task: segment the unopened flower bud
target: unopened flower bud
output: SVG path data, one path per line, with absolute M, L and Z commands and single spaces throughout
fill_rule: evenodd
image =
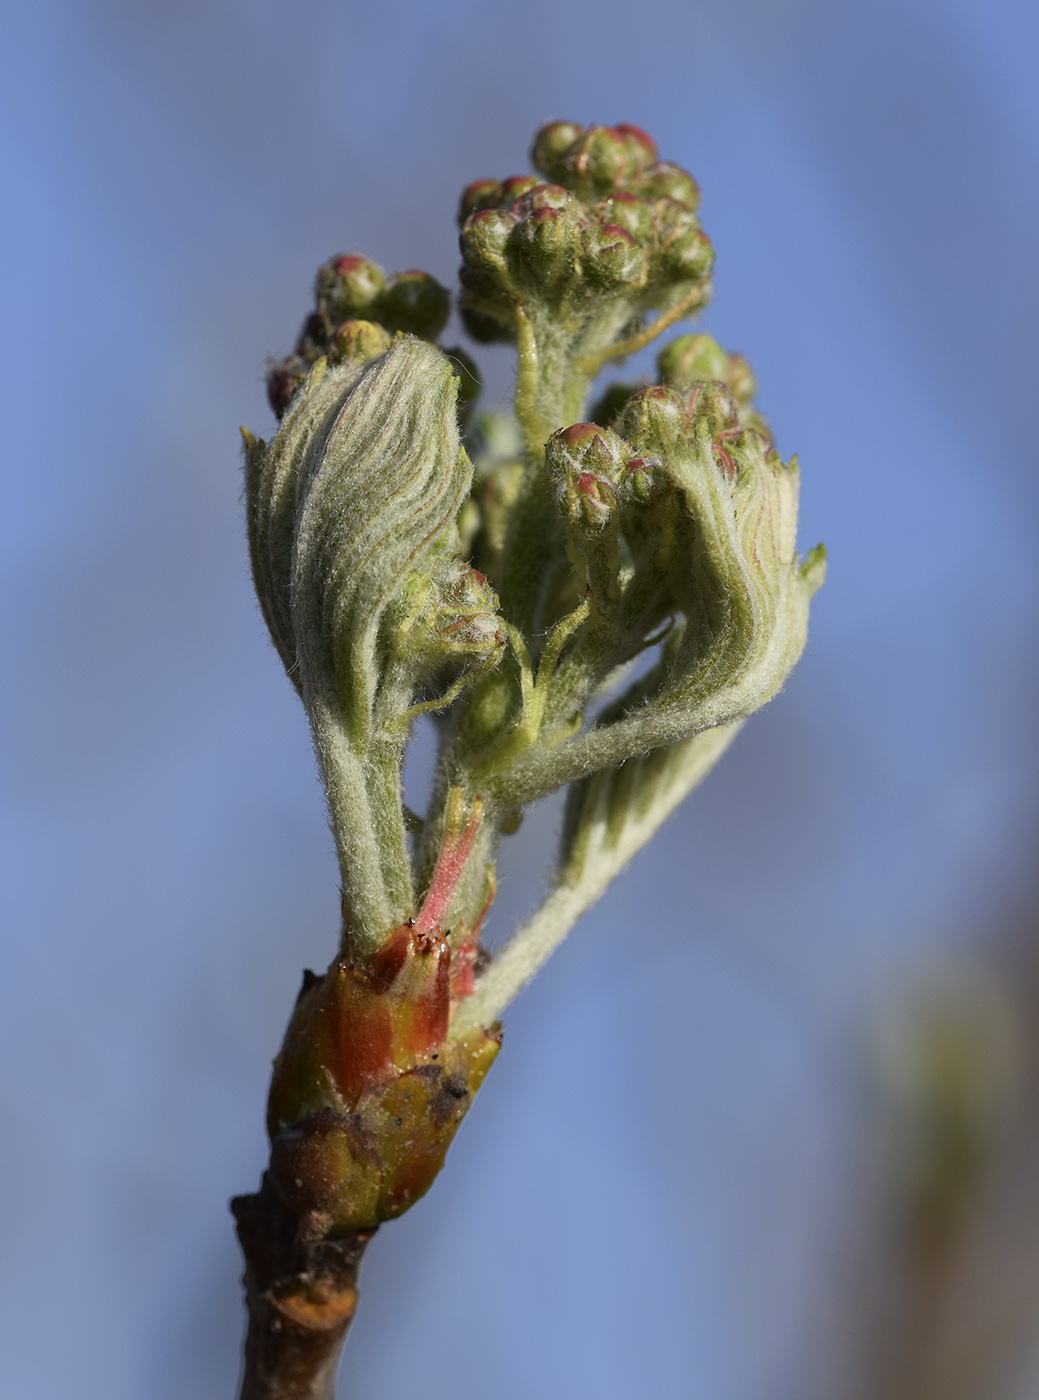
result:
M 628 185 L 656 156 L 656 146 L 647 135 L 635 127 L 590 127 L 568 158 L 580 192 L 589 197 L 603 197 L 614 189 Z
M 669 484 L 662 463 L 657 459 L 650 457 L 633 457 L 628 461 L 626 470 L 627 486 L 634 500 L 641 505 L 649 505 Z
M 655 239 L 656 233 L 652 209 L 647 200 L 629 192 L 621 190 L 616 192 L 595 207 L 605 223 L 618 225 L 626 230 L 639 244 L 651 244 Z
M 694 417 L 705 417 L 714 434 L 737 428 L 739 421 L 739 406 L 734 396 L 726 385 L 719 380 L 706 380 L 697 382 L 690 387 L 687 398 L 687 415 L 690 420 Z
M 501 184 L 500 191 L 500 199 L 503 206 L 513 206 L 539 184 L 536 176 L 527 174 L 507 177 Z
M 372 261 L 357 253 L 339 255 L 327 261 L 318 271 L 315 282 L 315 298 L 318 309 L 326 312 L 333 327 L 349 319 L 368 317 L 385 286 L 385 279 L 382 269 Z
M 666 454 L 669 446 L 682 437 L 688 424 L 687 405 L 681 394 L 671 386 L 651 385 L 633 395 L 625 408 L 618 425 L 619 430 L 628 441 L 638 441 L 640 451 L 644 450 L 651 453 Z
M 725 379 L 729 357 L 717 341 L 707 334 L 700 333 L 679 336 L 660 351 L 657 358 L 657 367 L 661 380 L 671 384 L 689 380 L 714 379 Z
M 472 268 L 481 271 L 499 271 L 509 239 L 518 222 L 517 216 L 511 212 L 497 209 L 479 209 L 466 219 L 460 238 L 460 247 L 467 264 Z
M 296 353 L 268 367 L 266 378 L 268 400 L 272 410 L 278 419 L 282 418 L 297 391 L 306 379 L 310 367 L 307 361 Z
M 724 382 L 740 405 L 749 404 L 756 392 L 756 381 L 748 363 L 742 355 L 728 353 L 709 335 L 700 333 L 680 336 L 661 350 L 657 358 L 658 374 L 663 381 L 676 384 L 696 380 L 716 380 Z
M 403 331 L 428 340 L 435 340 L 443 328 L 450 310 L 450 297 L 448 291 L 434 278 L 424 271 L 412 269 L 395 274 L 386 285 L 378 300 L 378 320 L 393 331 Z
M 654 214 L 659 243 L 655 266 L 657 276 L 668 281 L 681 282 L 696 281 L 706 278 L 713 264 L 714 253 L 710 241 L 700 228 L 697 218 L 684 204 L 669 199 L 658 201 Z
M 566 156 L 586 130 L 580 125 L 563 121 L 545 123 L 535 135 L 531 151 L 531 159 L 536 168 L 552 180 L 560 180 L 567 173 Z
M 554 434 L 546 447 L 546 468 L 569 518 L 593 529 L 601 529 L 617 508 L 616 483 L 620 478 L 627 455 L 626 446 L 615 433 L 594 423 L 584 421 Z
M 570 475 L 586 470 L 608 474 L 615 479 L 619 473 L 624 461 L 623 445 L 617 435 L 609 429 L 592 422 L 581 422 L 561 430 L 549 441 L 554 458 Z
M 331 348 L 337 361 L 363 364 L 375 359 L 387 351 L 393 338 L 384 326 L 366 320 L 354 319 L 342 323 L 332 335 Z
M 457 220 L 459 227 L 463 226 L 469 215 L 479 210 L 499 207 L 502 201 L 502 188 L 500 182 L 490 179 L 480 179 L 472 182 L 463 190 L 460 200 Z
M 574 211 L 575 201 L 573 194 L 562 185 L 541 183 L 532 178 L 513 205 L 513 211 L 518 218 L 526 218 L 537 210 L 546 208 L 561 211 Z
M 590 472 L 580 472 L 572 482 L 570 501 L 572 511 L 578 513 L 585 528 L 601 531 L 618 508 L 617 493 L 610 480 Z
M 544 204 L 519 222 L 510 241 L 510 265 L 529 287 L 544 296 L 558 292 L 561 281 L 569 275 L 572 269 L 575 247 L 576 223 L 566 212 Z
M 612 288 L 620 285 L 639 286 L 644 282 L 646 274 L 646 254 L 629 231 L 617 224 L 596 222 L 581 230 L 580 243 L 582 269 L 591 285 L 597 288 Z
M 477 664 L 493 662 L 504 648 L 506 637 L 505 624 L 498 612 L 497 596 L 484 575 L 460 559 L 439 560 L 430 573 L 413 577 L 403 591 L 398 606 L 400 616 L 395 643 L 397 653 L 414 667 L 417 679 L 430 674 L 444 662 L 472 658 Z
M 637 192 L 651 202 L 665 197 L 680 202 L 694 212 L 699 209 L 701 198 L 699 187 L 691 175 L 680 167 L 670 162 L 658 161 L 646 168 L 637 180 Z

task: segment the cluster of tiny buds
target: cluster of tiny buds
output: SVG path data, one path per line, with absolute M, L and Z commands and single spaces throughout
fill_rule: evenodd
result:
M 734 484 L 740 476 L 740 447 L 751 441 L 769 457 L 775 455 L 771 438 L 758 415 L 741 415 L 741 404 L 730 386 L 718 379 L 687 382 L 682 385 L 649 385 L 633 395 L 616 421 L 616 430 L 591 422 L 577 423 L 554 434 L 547 445 L 548 466 L 571 520 L 579 518 L 587 529 L 600 529 L 615 513 L 622 497 L 644 505 L 668 487 L 668 476 L 663 466 L 674 443 L 695 440 L 700 423 L 707 427 L 714 460 L 724 476 Z
M 401 603 L 403 618 L 398 628 L 397 649 L 402 656 L 422 657 L 428 664 L 435 666 L 446 660 L 468 656 L 483 659 L 495 657 L 505 646 L 504 625 L 497 611 L 498 597 L 483 573 L 459 559 L 442 560 L 430 575 L 414 577 L 405 588 Z
M 268 401 L 280 420 L 313 364 L 322 356 L 332 365 L 350 361 L 363 363 L 380 355 L 388 348 L 394 332 L 406 332 L 434 342 L 445 325 L 450 309 L 449 291 L 425 271 L 410 269 L 387 278 L 378 264 L 358 253 L 345 253 L 329 259 L 316 273 L 313 310 L 304 322 L 293 354 L 270 366 L 267 373 Z M 460 363 L 461 399 L 474 398 L 477 386 L 475 366 L 462 351 L 450 352 Z
M 618 292 L 642 293 L 642 309 L 668 305 L 674 294 L 708 278 L 714 251 L 698 223 L 699 189 L 691 176 L 672 163 L 659 161 L 653 140 L 634 126 L 581 127 L 557 121 L 541 128 L 532 147 L 532 162 L 548 181 L 529 174 L 474 182 L 464 190 L 460 205 L 463 301 L 468 329 L 477 339 L 494 339 L 511 330 L 517 294 L 576 309 Z

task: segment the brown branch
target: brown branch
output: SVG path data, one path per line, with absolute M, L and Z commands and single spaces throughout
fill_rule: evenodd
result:
M 365 1249 L 375 1230 L 356 1231 L 331 1239 L 326 1234 L 328 1219 L 315 1212 L 300 1217 L 283 1203 L 265 1173 L 259 1193 L 233 1198 L 231 1205 L 246 1262 L 244 1281 L 249 1320 L 240 1400 L 333 1400 L 340 1353 L 356 1307 L 358 1271 Z

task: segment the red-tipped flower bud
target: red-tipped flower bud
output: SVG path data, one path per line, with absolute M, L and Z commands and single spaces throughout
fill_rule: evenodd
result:
M 268 400 L 272 410 L 280 421 L 297 390 L 305 380 L 310 367 L 307 361 L 299 355 L 293 354 L 269 367 L 266 377 Z
M 463 256 L 470 267 L 480 270 L 499 270 L 506 245 L 518 221 L 517 216 L 511 212 L 494 209 L 483 209 L 475 212 L 467 218 L 460 237 L 460 246 Z
M 666 458 L 668 445 L 684 437 L 688 422 L 686 402 L 678 391 L 668 386 L 649 386 L 632 397 L 623 413 L 619 428 L 624 437 L 638 444 L 640 456 L 648 453 L 659 453 Z
M 498 207 L 502 200 L 502 188 L 500 182 L 490 179 L 481 179 L 471 182 L 462 192 L 457 219 L 460 228 L 464 224 L 469 215 L 479 210 Z
M 315 283 L 315 297 L 318 309 L 326 312 L 332 325 L 337 325 L 346 320 L 369 316 L 376 301 L 384 289 L 385 279 L 382 269 L 372 261 L 357 253 L 339 255 L 327 261 L 318 271 Z
M 613 195 L 596 206 L 596 212 L 600 214 L 604 222 L 618 225 L 626 230 L 637 242 L 645 244 L 655 240 L 655 227 L 652 208 L 645 199 L 626 191 L 616 191 Z
M 539 183 L 535 175 L 514 175 L 504 180 L 501 185 L 501 203 L 506 206 L 514 205 Z
M 535 135 L 531 151 L 531 160 L 535 167 L 551 179 L 558 180 L 566 173 L 565 157 L 585 131 L 583 126 L 564 121 L 556 121 L 544 124 Z
M 695 384 L 689 392 L 687 414 L 689 418 L 702 417 L 707 419 L 715 432 L 737 428 L 739 422 L 738 405 L 729 388 L 719 380 L 707 380 Z
M 638 128 L 626 124 L 613 127 L 593 127 L 588 129 L 567 155 L 566 159 L 575 187 L 583 198 L 603 198 L 615 189 L 631 186 L 644 169 L 656 159 L 657 151 L 652 139 Z
M 575 202 L 573 194 L 563 186 L 556 184 L 549 184 L 533 181 L 514 204 L 513 211 L 519 218 L 525 218 L 540 209 L 547 208 L 559 211 L 573 210 Z
M 610 508 L 605 490 L 599 487 L 609 486 L 612 500 L 612 487 L 619 479 L 628 455 L 626 444 L 611 430 L 590 422 L 582 422 L 559 431 L 550 438 L 546 450 L 547 467 L 561 491 L 574 493 L 598 513 L 599 507 Z
M 622 284 L 637 286 L 644 282 L 646 274 L 646 252 L 626 229 L 616 224 L 594 222 L 583 229 L 580 236 L 580 249 L 583 269 L 590 282 L 597 288 L 612 288 Z
M 547 204 L 537 208 L 519 222 L 510 242 L 510 266 L 514 266 L 518 274 L 542 295 L 551 294 L 561 278 L 567 276 L 572 268 L 576 228 L 576 221 L 565 211 Z

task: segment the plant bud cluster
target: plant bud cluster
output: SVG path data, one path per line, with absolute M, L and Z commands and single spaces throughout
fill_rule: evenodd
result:
M 462 317 L 474 338 L 518 340 L 515 415 L 484 415 L 463 443 L 462 430 L 480 388 L 476 367 L 464 352 L 435 346 L 449 313 L 449 293 L 424 271 L 393 274 L 355 252 L 325 262 L 293 354 L 268 369 L 268 394 L 281 425 L 269 445 L 245 433 L 249 542 L 257 594 L 273 640 L 309 716 L 340 862 L 343 918 L 341 950 L 322 978 L 308 973 L 274 1069 L 268 1108 L 272 1187 L 303 1230 L 361 1231 L 398 1214 L 427 1189 L 500 1044 L 499 1013 L 569 927 L 721 753 L 737 724 L 777 693 L 804 646 L 810 597 L 823 578 L 822 551 L 797 559 L 798 464 L 782 462 L 754 402 L 755 380 L 746 361 L 703 334 L 683 334 L 658 355 L 659 383 L 608 387 L 592 410 L 584 405 L 601 368 L 635 353 L 708 301 L 714 249 L 698 224 L 699 188 L 638 127 L 548 123 L 537 132 L 530 155 L 536 172 L 468 185 L 459 207 Z M 497 840 L 518 824 L 523 807 L 570 783 L 573 797 L 554 889 L 517 939 L 483 966 L 478 935 L 494 896 Z M 402 762 L 414 720 L 431 710 L 445 713 L 428 805 L 422 817 L 404 803 Z M 624 666 L 659 642 L 658 660 L 617 695 Z
M 488 666 L 494 664 L 504 647 L 506 639 L 503 621 L 498 611 L 497 595 L 483 574 L 459 558 L 443 558 L 426 574 L 416 574 L 408 582 L 397 605 L 402 617 L 397 629 L 395 646 L 398 656 L 409 661 L 417 678 L 433 674 L 447 662 L 458 661 Z
M 542 128 L 535 139 L 531 159 L 547 180 L 529 174 L 474 182 L 465 189 L 460 203 L 462 308 L 468 331 L 480 340 L 507 338 L 516 330 L 518 306 L 529 315 L 541 308 L 569 325 L 571 329 L 609 304 L 623 308 L 617 325 L 651 310 L 666 310 L 701 286 L 706 301 L 714 252 L 698 221 L 699 190 L 690 176 L 675 165 L 659 161 L 652 139 L 632 126 L 580 128 L 569 123 L 554 123 Z
M 317 272 L 314 290 L 314 308 L 305 319 L 294 352 L 268 368 L 267 381 L 269 402 L 280 419 L 315 361 L 324 356 L 331 366 L 350 362 L 359 366 L 385 353 L 395 332 L 404 332 L 435 342 L 446 322 L 450 305 L 449 292 L 427 272 L 410 268 L 387 279 L 381 267 L 357 252 L 333 256 Z M 473 362 L 461 351 L 451 351 L 463 361 L 463 401 L 474 396 L 479 384 Z M 473 390 L 464 384 L 467 379 L 477 388 Z
M 603 640 L 595 666 L 599 676 L 642 649 L 649 634 L 667 625 L 679 627 L 661 678 L 661 695 L 681 688 L 704 656 L 731 643 L 734 654 L 768 660 L 777 645 L 783 656 L 800 649 L 808 599 L 821 578 L 821 563 L 812 560 L 806 572 L 795 556 L 798 475 L 796 462 L 782 463 L 764 421 L 737 395 L 752 392 L 753 379 L 742 357 L 729 356 L 707 337 L 687 337 L 661 357 L 683 371 L 678 383 L 650 385 L 631 396 L 612 428 L 588 422 L 562 429 L 548 441 L 546 461 L 570 556 L 592 603 L 588 628 Z M 715 369 L 726 378 L 689 378 L 688 370 Z M 742 624 L 747 629 L 742 637 L 723 635 Z M 742 612 L 732 601 L 742 595 L 746 605 Z

